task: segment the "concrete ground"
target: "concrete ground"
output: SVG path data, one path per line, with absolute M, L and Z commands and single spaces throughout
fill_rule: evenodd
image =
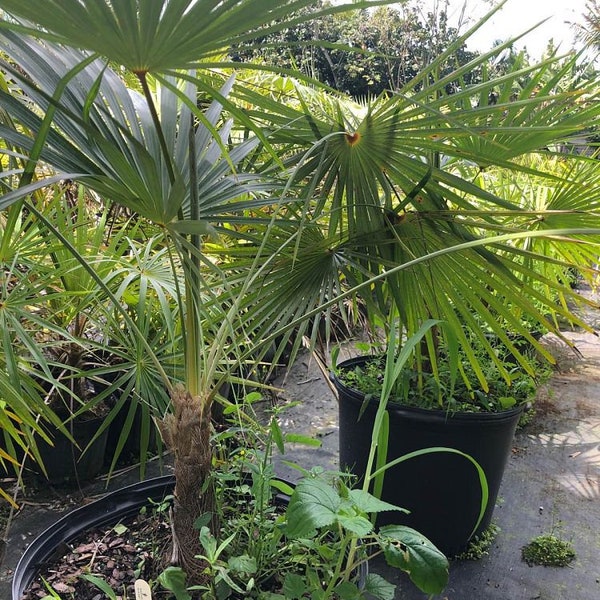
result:
M 501 529 L 488 555 L 477 561 L 452 561 L 449 585 L 439 600 L 600 600 L 600 341 L 591 334 L 570 333 L 583 356 L 576 360 L 556 343 L 560 369 L 540 394 L 536 415 L 531 424 L 518 431 L 499 495 L 494 521 Z M 317 464 L 335 468 L 337 461 L 337 404 L 326 380 L 308 357 L 302 357 L 285 377 L 276 382 L 282 389 L 280 401 L 302 402 L 284 412 L 284 429 L 316 435 L 323 442 L 320 449 L 291 448 L 288 457 L 307 467 Z M 42 497 L 29 497 L 13 521 L 7 540 L 5 557 L 0 568 L 0 600 L 10 600 L 11 572 L 27 544 L 43 529 L 65 511 L 102 493 L 102 482 L 96 482 L 79 493 L 66 494 L 59 490 L 45 489 Z M 521 560 L 521 548 L 536 535 L 552 533 L 573 542 L 577 559 L 567 568 L 530 567 Z M 404 576 L 389 572 L 385 566 L 376 563 L 372 568 L 397 584 L 396 599 L 419 600 L 427 597 L 414 589 Z M 135 480 L 135 472 L 116 477 L 110 488 Z M 282 465 L 281 475 L 289 474 Z

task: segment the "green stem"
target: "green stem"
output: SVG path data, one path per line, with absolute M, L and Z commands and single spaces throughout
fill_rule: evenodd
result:
M 352 563 L 354 562 L 354 558 L 356 543 L 356 536 L 351 536 L 349 540 L 347 535 L 344 531 L 341 525 L 337 525 L 339 530 L 338 535 L 342 543 L 333 575 L 330 580 L 325 591 L 324 598 L 329 598 L 333 596 L 333 591 L 336 586 L 341 580 L 341 575 L 343 571 L 347 571 L 352 569 Z
M 200 250 L 201 245 L 200 236 L 192 234 L 190 241 L 194 248 L 187 250 L 180 248 L 190 262 L 190 266 L 185 278 L 184 302 L 180 307 L 185 325 L 183 334 L 184 348 L 185 379 L 188 391 L 195 397 L 200 396 L 203 391 L 200 379 L 201 367 L 200 351 L 202 340 L 197 304 L 200 300 L 200 262 L 193 249 Z M 172 159 L 164 134 L 160 119 L 148 82 L 147 73 L 143 71 L 136 73 L 154 124 L 170 182 L 173 186 L 176 180 Z M 197 200 L 195 131 L 193 121 L 194 117 L 190 115 L 192 121 L 189 136 L 190 201 L 191 209 L 190 219 L 198 219 Z M 210 405 L 208 400 L 205 408 Z
M 368 544 L 365 543 L 365 538 L 361 538 L 361 550 L 365 551 L 365 558 L 356 559 L 356 549 L 352 557 L 349 552 L 344 570 L 340 575 L 341 580 L 350 580 L 352 573 L 356 571 L 362 564 L 367 562 L 374 558 L 383 554 L 383 550 L 376 543 L 372 542 Z M 367 546 L 378 546 L 378 550 L 372 553 L 367 553 Z
M 190 237 L 191 247 L 188 251 L 187 259 L 189 263 L 186 292 L 188 335 L 185 348 L 186 379 L 192 380 L 194 387 L 191 391 L 196 394 L 200 393 L 198 375 L 201 371 L 201 365 L 198 361 L 200 353 L 198 349 L 202 341 L 202 335 L 199 312 L 197 304 L 200 300 L 201 283 L 200 278 L 200 254 L 202 241 L 200 235 L 193 233 Z M 195 221 L 199 220 L 197 170 L 196 172 L 197 157 L 194 119 L 194 115 L 190 112 L 190 124 L 188 144 L 190 183 L 189 189 L 190 195 L 190 220 Z

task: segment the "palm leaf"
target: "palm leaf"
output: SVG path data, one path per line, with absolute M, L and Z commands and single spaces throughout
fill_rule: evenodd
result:
M 46 0 L 22 2 L 18 0 L 1 0 L 0 7 L 13 16 L 35 23 L 36 27 L 27 24 L 17 27 L 13 21 L 5 20 L 2 26 L 30 32 L 40 37 L 93 52 L 136 73 L 155 72 L 192 68 L 204 59 L 220 54 L 224 49 L 291 26 L 308 18 L 295 13 L 301 9 L 314 6 L 313 0 L 121 0 Z M 313 17 L 382 4 L 387 3 L 380 1 L 364 1 L 346 5 L 328 5 L 314 9 Z
M 511 347 L 506 328 L 529 335 L 520 315 L 527 314 L 547 327 L 553 327 L 544 314 L 560 313 L 565 318 L 565 302 L 556 298 L 576 298 L 559 276 L 570 263 L 592 269 L 598 249 L 597 208 L 593 193 L 585 195 L 587 176 L 573 165 L 562 171 L 520 158 L 560 143 L 598 123 L 598 104 L 587 100 L 590 87 L 575 87 L 563 92 L 559 89 L 573 63 L 550 59 L 526 69 L 510 73 L 497 82 L 486 81 L 454 94 L 447 94 L 444 86 L 461 75 L 456 73 L 437 81 L 434 67 L 421 79 L 432 83 L 419 89 L 407 88 L 394 96 L 364 107 L 341 100 L 333 103 L 298 86 L 298 103 L 267 101 L 252 116 L 274 124 L 273 136 L 286 150 L 294 183 L 304 187 L 307 197 L 320 190 L 312 216 L 321 220 L 330 240 L 315 246 L 313 259 L 306 256 L 300 240 L 287 268 L 301 273 L 303 259 L 312 260 L 322 251 L 320 269 L 308 267 L 303 276 L 320 278 L 322 289 L 329 289 L 342 275 L 351 286 L 364 289 L 375 276 L 379 282 L 362 295 L 368 307 L 381 311 L 393 300 L 409 335 L 430 317 L 448 321 L 475 366 L 478 361 L 469 347 L 469 329 L 493 355 L 483 333 L 489 328 Z M 480 170 L 491 164 L 498 166 L 490 173 L 506 173 L 516 182 L 524 178 L 551 186 L 555 207 L 527 207 L 516 184 L 511 192 L 485 183 L 487 172 Z M 515 236 L 515 243 L 492 241 L 485 243 L 485 238 L 504 233 Z M 532 82 L 514 97 L 515 82 L 526 74 Z M 497 105 L 480 105 L 495 88 L 500 91 Z M 259 101 L 252 90 L 236 90 L 245 102 Z M 541 234 L 528 242 L 527 232 L 536 230 Z M 477 59 L 469 67 L 481 66 L 486 59 Z M 283 126 L 286 121 L 295 124 L 292 132 Z M 337 256 L 337 262 L 325 254 L 325 249 Z M 307 284 L 302 293 L 311 294 Z M 294 153 L 293 144 L 303 149 Z M 300 275 L 296 293 L 300 294 Z

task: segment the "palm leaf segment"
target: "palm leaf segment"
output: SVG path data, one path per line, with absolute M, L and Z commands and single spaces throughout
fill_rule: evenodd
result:
M 189 138 L 194 112 L 181 101 L 194 99 L 195 89 L 190 85 L 177 93 L 160 87 L 157 102 L 161 113 L 161 124 L 170 157 L 168 166 L 160 147 L 157 131 L 147 106 L 137 92 L 128 89 L 119 77 L 96 60 L 75 76 L 60 100 L 41 157 L 64 177 L 84 178 L 87 185 L 103 195 L 157 224 L 177 228 L 176 221 L 191 218 L 191 195 L 189 160 Z M 3 45 L 27 72 L 26 76 L 6 65 L 19 80 L 35 109 L 10 93 L 2 92 L 2 104 L 30 130 L 39 132 L 44 112 L 56 102 L 52 96 L 59 82 L 86 57 L 80 52 L 37 42 L 13 35 L 8 32 Z M 198 154 L 194 179 L 197 183 L 194 193 L 202 204 L 195 209 L 199 218 L 212 217 L 216 222 L 228 208 L 227 203 L 241 194 L 260 190 L 256 177 L 231 173 L 231 166 L 243 160 L 256 147 L 256 140 L 240 143 L 229 156 L 229 162 L 223 159 L 221 148 L 227 143 L 231 124 L 225 124 L 216 140 L 207 127 L 197 127 L 194 138 Z M 3 138 L 28 151 L 32 148 L 35 140 L 9 126 L 2 125 Z M 213 128 L 220 118 L 221 108 L 216 104 L 204 114 L 196 109 L 196 116 Z M 221 91 L 225 95 L 232 84 L 231 80 Z M 4 196 L 3 206 L 11 202 L 11 196 Z M 93 90 L 96 95 L 91 102 L 88 90 Z
M 38 2 L 23 2 L 19 0 L 1 0 L 0 7 L 12 15 L 38 25 L 32 30 L 36 37 L 44 37 L 68 46 L 77 47 L 99 54 L 135 73 L 157 73 L 175 69 L 187 69 L 208 58 L 217 56 L 225 49 L 290 26 L 307 18 L 298 16 L 298 10 L 315 5 L 312 0 L 45 0 Z M 314 10 L 314 17 L 348 10 L 348 5 L 329 5 Z M 380 1 L 364 1 L 352 4 L 353 9 L 387 3 Z
M 528 309 L 533 308 L 525 298 L 522 279 L 533 274 L 514 259 L 519 256 L 507 238 L 486 249 L 476 245 L 459 253 L 444 253 L 449 244 L 472 243 L 487 232 L 508 231 L 505 223 L 499 225 L 489 207 L 518 217 L 520 204 L 475 182 L 477 168 L 493 164 L 524 171 L 513 159 L 595 123 L 597 116 L 592 104 L 575 107 L 582 89 L 556 96 L 548 86 L 532 98 L 526 89 L 519 100 L 500 93 L 501 102 L 491 107 L 484 102 L 497 84 L 508 90 L 521 73 L 516 73 L 501 82 L 487 82 L 448 97 L 444 92 L 446 79 L 415 89 L 408 87 L 393 98 L 376 105 L 354 118 L 341 108 L 327 118 L 308 111 L 295 111 L 261 97 L 260 110 L 247 112 L 254 122 L 294 123 L 293 129 L 279 128 L 272 138 L 293 149 L 298 143 L 306 148 L 317 142 L 306 158 L 296 161 L 296 181 L 310 182 L 304 189 L 320 193 L 311 213 L 315 223 L 326 217 L 329 234 L 318 244 L 303 244 L 299 236 L 289 259 L 299 275 L 295 280 L 300 287 L 300 251 L 318 250 L 322 259 L 320 272 L 312 260 L 312 282 L 319 276 L 323 285 L 312 285 L 312 290 L 332 295 L 337 288 L 331 277 L 344 272 L 349 282 L 364 285 L 371 276 L 394 269 L 395 277 L 375 287 L 375 295 L 391 294 L 410 328 L 434 315 L 458 322 L 456 311 L 473 326 L 476 309 L 493 325 L 492 313 L 498 309 L 504 321 L 515 322 L 507 307 L 515 302 Z M 86 94 L 80 92 L 75 106 L 59 111 L 55 121 L 64 135 L 52 132 L 43 158 L 68 172 L 88 174 L 98 188 L 158 223 L 178 223 L 186 205 L 185 143 L 174 154 L 177 167 L 170 176 L 151 125 L 151 116 L 135 100 L 123 102 L 111 89 L 103 89 L 110 111 L 90 107 Z M 543 82 L 554 63 L 550 61 L 529 70 L 533 81 Z M 56 80 L 37 96 L 40 107 L 48 106 L 56 85 Z M 99 64 L 81 89 L 97 89 Z M 152 69 L 166 69 L 187 64 L 183 54 L 180 61 L 157 63 Z M 97 118 L 103 134 L 98 137 L 86 126 L 86 119 Z M 20 118 L 35 130 L 35 112 L 21 110 Z M 19 15 L 28 17 L 20 3 L 0 3 Z M 216 202 L 209 211 L 216 223 L 224 205 Z M 239 87 L 235 94 L 254 102 L 258 97 Z M 122 58 L 90 43 L 84 47 L 107 53 L 114 60 Z M 90 138 L 93 142 L 90 158 L 80 150 Z M 128 132 L 123 125 L 139 121 L 139 130 Z M 460 169 L 472 164 L 475 174 L 467 176 Z M 176 140 L 164 127 L 170 150 Z M 303 230 L 319 237 L 322 230 L 314 227 Z M 523 230 L 511 224 L 510 230 L 517 238 Z M 425 257 L 439 250 L 435 265 Z M 6 97 L 4 101 L 18 112 L 13 99 Z M 17 49 L 25 60 L 31 49 Z M 553 302 L 536 294 L 535 298 L 548 305 Z M 41 67 L 37 79 L 47 80 Z M 69 64 L 75 64 L 86 55 L 77 56 Z M 429 79 L 427 73 L 420 77 L 421 84 Z M 515 263 L 523 274 L 514 274 Z M 26 147 L 27 140 L 14 140 Z M 413 260 L 422 261 L 404 269 Z M 107 71 L 101 81 L 112 77 Z M 121 150 L 129 159 L 120 159 Z

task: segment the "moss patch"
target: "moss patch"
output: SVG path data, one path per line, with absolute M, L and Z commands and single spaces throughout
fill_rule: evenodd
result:
M 528 544 L 522 548 L 522 559 L 530 566 L 538 565 L 547 566 L 563 567 L 569 564 L 576 558 L 576 554 L 571 543 L 550 534 L 537 536 Z
M 489 549 L 500 531 L 500 528 L 496 525 L 492 523 L 479 535 L 474 537 L 469 544 L 468 548 L 463 552 L 455 557 L 456 560 L 479 560 L 483 557 L 489 554 Z

